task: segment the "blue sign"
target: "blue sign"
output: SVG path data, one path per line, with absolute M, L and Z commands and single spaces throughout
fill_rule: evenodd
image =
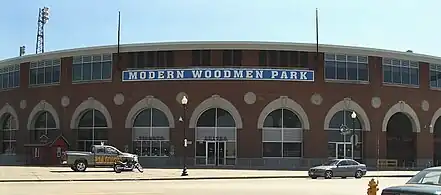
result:
M 259 69 L 237 68 L 194 68 L 190 69 L 162 69 L 140 70 L 127 70 L 122 72 L 122 82 L 131 81 L 155 81 L 178 80 L 261 80 L 284 81 L 314 81 L 314 71 L 310 70 L 279 69 Z

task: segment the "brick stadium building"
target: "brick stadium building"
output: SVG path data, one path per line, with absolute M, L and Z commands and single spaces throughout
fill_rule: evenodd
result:
M 61 152 L 65 150 L 88 150 L 92 144 L 106 142 L 122 150 L 138 153 L 144 166 L 178 166 L 182 163 L 184 130 L 190 143 L 186 151 L 191 166 L 279 168 L 306 167 L 329 158 L 353 157 L 373 166 L 381 159 L 395 160 L 401 166 L 423 166 L 430 162 L 441 162 L 441 150 L 434 150 L 440 145 L 441 125 L 438 119 L 441 115 L 441 75 L 441 58 L 407 52 L 399 52 L 374 49 L 327 45 L 320 45 L 318 57 L 313 44 L 246 42 L 180 42 L 166 43 L 122 45 L 118 56 L 116 46 L 95 47 L 58 51 L 20 57 L 0 61 L 0 105 L 1 129 L 0 164 L 58 164 Z M 187 109 L 183 109 L 181 102 L 183 95 L 188 98 Z M 340 129 L 349 129 L 349 134 L 342 134 Z M 351 145 L 352 129 L 355 142 Z

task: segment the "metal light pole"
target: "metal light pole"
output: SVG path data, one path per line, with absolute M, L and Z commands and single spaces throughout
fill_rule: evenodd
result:
M 188 100 L 186 96 L 183 96 L 181 100 L 181 104 L 183 107 L 183 117 L 182 121 L 183 125 L 184 138 L 183 143 L 184 148 L 183 155 L 183 168 L 181 176 L 188 176 L 187 169 L 186 160 L 187 162 L 186 155 L 187 157 L 186 151 L 187 153 L 187 143 L 186 126 L 186 122 L 185 124 L 186 118 L 186 112 Z
M 352 129 L 351 144 L 351 154 L 352 152 L 351 156 L 353 160 L 354 158 L 354 146 L 355 142 L 354 144 L 355 140 L 355 120 L 357 116 L 357 114 L 353 111 L 351 115 L 352 121 Z

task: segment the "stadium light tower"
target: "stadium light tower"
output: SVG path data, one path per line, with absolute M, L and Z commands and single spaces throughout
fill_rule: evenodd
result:
M 40 53 L 44 53 L 44 26 L 47 22 L 49 19 L 49 9 L 48 7 L 44 7 L 39 9 L 38 23 L 36 47 L 36 54 Z

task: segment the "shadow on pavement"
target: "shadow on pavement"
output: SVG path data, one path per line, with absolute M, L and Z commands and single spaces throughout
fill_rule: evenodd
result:
M 87 170 L 84 172 L 77 172 L 70 170 L 50 170 L 51 173 L 89 173 L 87 172 L 92 173 L 108 172 L 115 172 L 112 170 L 93 170 L 87 171 Z

